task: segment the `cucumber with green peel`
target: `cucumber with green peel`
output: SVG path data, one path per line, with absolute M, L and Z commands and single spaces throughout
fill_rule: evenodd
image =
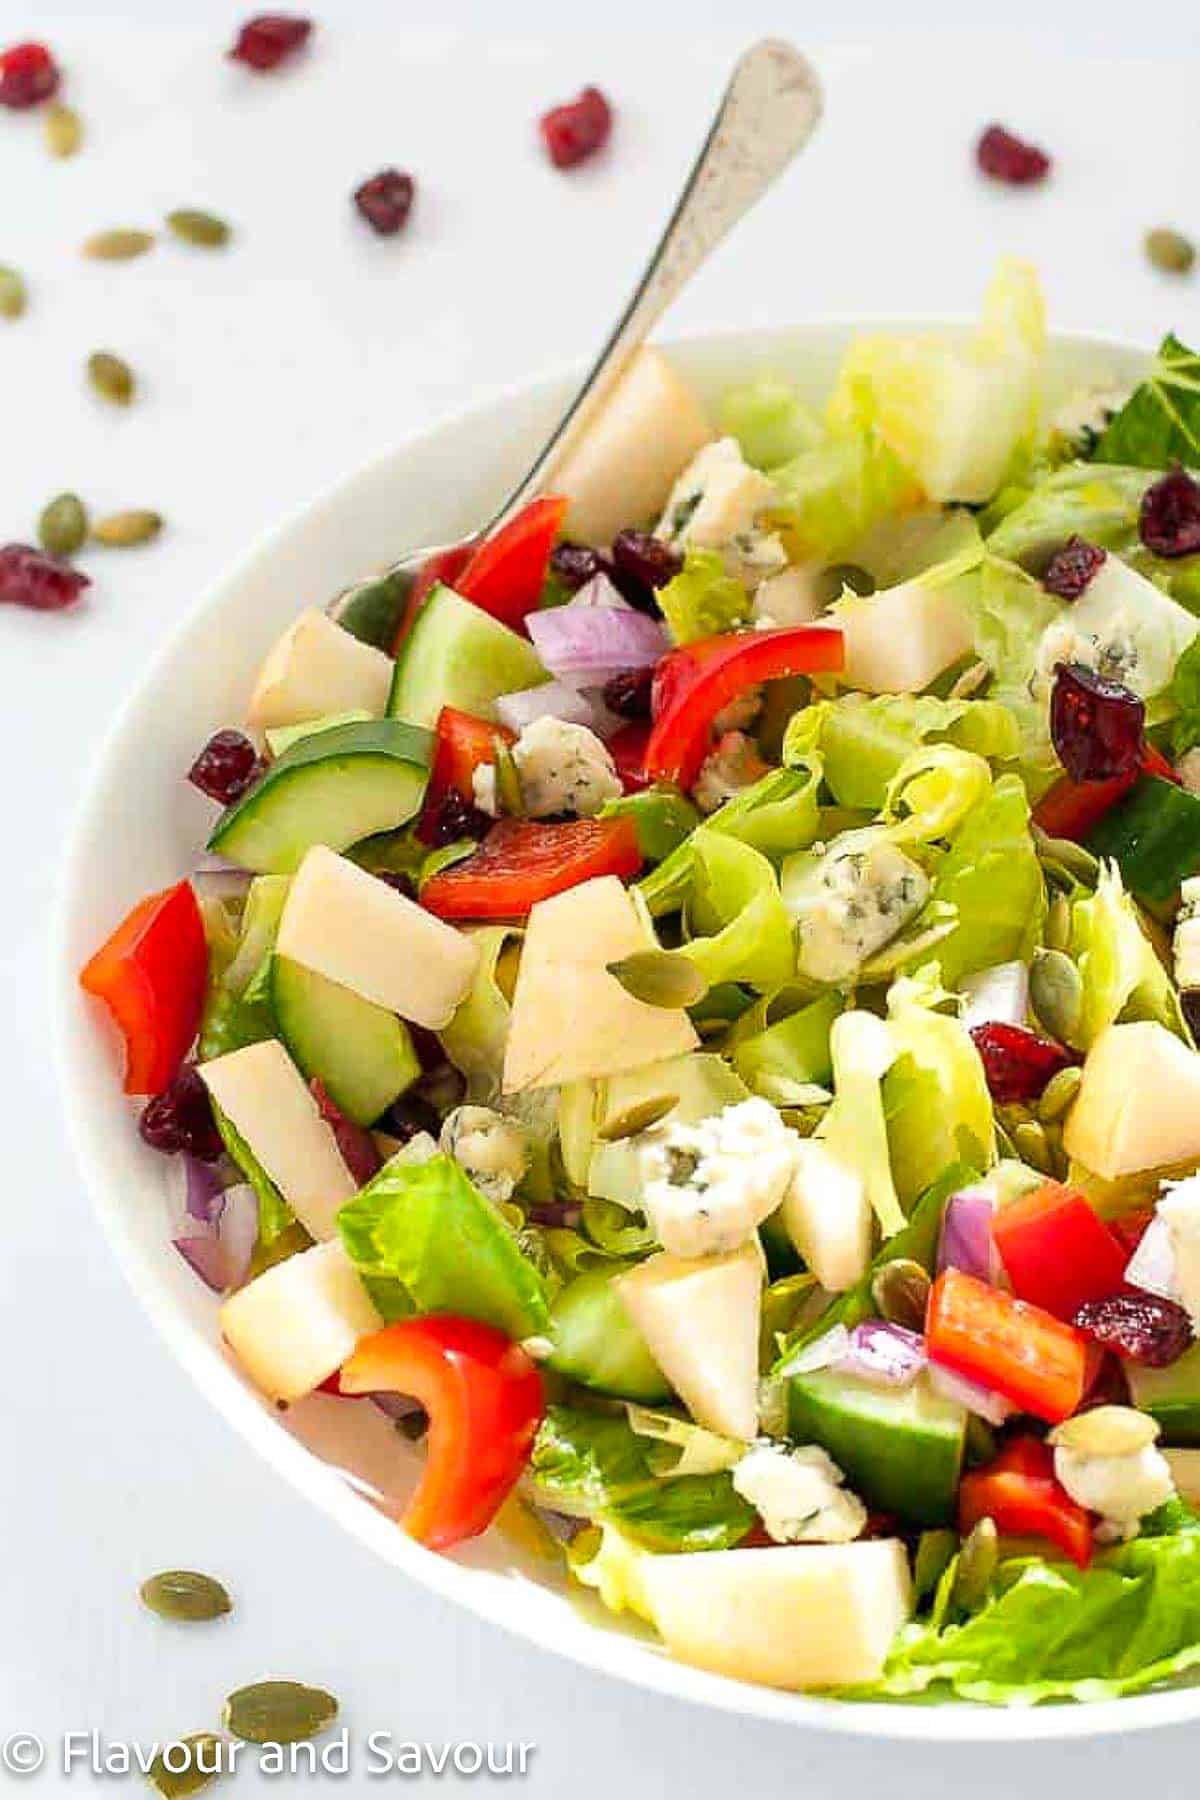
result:
M 328 614 L 337 623 L 361 641 L 390 654 L 403 618 L 416 577 L 414 572 L 401 568 L 363 580 L 340 593 L 327 607 Z
M 354 1123 L 367 1127 L 420 1076 L 420 1065 L 407 1027 L 396 1015 L 287 957 L 277 954 L 272 958 L 271 993 L 275 1018 L 285 1046 L 307 1080 L 319 1080 L 334 1104 Z
M 348 724 L 368 722 L 376 715 L 360 709 L 321 716 L 298 724 L 267 729 L 264 734 L 268 748 L 273 758 L 278 758 L 303 738 Z
M 255 873 L 294 873 L 308 850 L 318 843 L 340 851 L 366 837 L 397 828 L 416 814 L 423 798 L 432 746 L 430 734 L 408 723 L 391 719 L 342 726 L 302 738 L 271 765 L 257 783 L 221 816 L 206 847 Z
M 549 1334 L 555 1348 L 546 1359 L 547 1366 L 588 1388 L 628 1400 L 650 1403 L 671 1399 L 673 1390 L 653 1357 L 613 1281 L 621 1271 L 620 1264 L 611 1269 L 592 1269 L 574 1279 L 556 1296 L 551 1308 Z
M 495 701 L 500 696 L 544 683 L 550 679 L 529 642 L 441 583 L 430 592 L 398 656 L 388 706 L 388 716 L 433 728 L 444 705 L 490 720 L 495 720 Z

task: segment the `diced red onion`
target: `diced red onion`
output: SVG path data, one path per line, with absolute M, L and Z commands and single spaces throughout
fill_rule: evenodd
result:
M 535 1502 L 531 1506 L 531 1510 L 538 1519 L 555 1538 L 564 1543 L 569 1543 L 581 1532 L 587 1528 L 590 1522 L 586 1516 L 571 1515 Z
M 790 1375 L 809 1373 L 836 1366 L 850 1351 L 850 1335 L 845 1326 L 838 1323 L 820 1337 L 813 1340 L 790 1357 L 781 1372 Z
M 665 631 L 655 620 L 630 608 L 573 604 L 530 614 L 526 622 L 529 635 L 545 667 L 553 676 L 575 687 L 601 687 L 617 673 L 654 665 L 669 647 Z
M 193 1270 L 213 1292 L 222 1294 L 225 1290 L 226 1256 L 217 1236 L 215 1232 L 202 1235 L 181 1237 L 173 1240 L 174 1246 Z
M 910 1386 L 926 1363 L 924 1339 L 921 1335 L 901 1326 L 880 1321 L 867 1321 L 855 1326 L 849 1334 L 847 1349 L 833 1366 L 840 1372 L 876 1384 L 899 1388 Z
M 225 1190 L 216 1236 L 224 1258 L 225 1290 L 241 1287 L 247 1277 L 258 1234 L 258 1201 L 253 1189 L 248 1183 L 239 1183 Z
M 571 609 L 595 608 L 634 611 L 607 574 L 600 571 L 579 588 L 567 605 Z
M 187 1152 L 182 1152 L 182 1159 L 186 1186 L 185 1209 L 188 1218 L 215 1227 L 221 1217 L 224 1200 L 223 1185 L 214 1165 L 203 1161 Z
M 500 697 L 495 703 L 495 710 L 501 723 L 518 734 L 529 725 L 544 717 L 550 717 L 596 730 L 599 720 L 599 708 L 577 688 L 560 681 L 550 681 L 533 688 L 517 691 Z
M 995 1283 L 999 1272 L 999 1261 L 995 1247 L 993 1228 L 995 1205 L 993 1196 L 984 1188 L 967 1188 L 952 1196 L 945 1209 L 938 1249 L 936 1270 L 938 1274 L 952 1267 L 986 1282 Z
M 1125 1270 L 1125 1281 L 1131 1285 L 1165 1299 L 1178 1299 L 1176 1257 L 1167 1221 L 1156 1215 L 1149 1224 Z
M 990 1424 L 1000 1426 L 1017 1410 L 1006 1398 L 995 1391 L 979 1385 L 951 1370 L 930 1360 L 927 1365 L 928 1376 L 931 1386 L 946 1398 L 958 1403 Z
M 960 986 L 965 999 L 961 1016 L 964 1027 L 969 1030 L 984 1024 L 996 1022 L 1020 1026 L 1026 1023 L 1029 1000 L 1029 970 L 1024 962 L 1012 961 L 990 967 L 963 979 Z
M 386 1390 L 371 1393 L 369 1397 L 375 1406 L 391 1420 L 397 1421 L 412 1417 L 425 1411 L 422 1404 L 413 1397 Z
M 338 1150 L 350 1174 L 360 1187 L 370 1181 L 383 1165 L 383 1159 L 370 1131 L 348 1119 L 328 1094 L 322 1082 L 315 1077 L 309 1084 L 322 1118 L 329 1126 L 334 1136 Z

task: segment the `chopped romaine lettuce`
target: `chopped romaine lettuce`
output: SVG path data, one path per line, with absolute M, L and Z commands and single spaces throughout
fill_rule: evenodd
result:
M 890 1027 L 874 1016 L 859 1010 L 841 1014 L 832 1024 L 830 1042 L 835 1098 L 817 1131 L 831 1155 L 859 1174 L 885 1240 L 903 1229 L 906 1216 L 898 1198 L 889 1160 L 887 1129 L 881 1084 L 896 1052 Z
M 618 817 L 631 817 L 637 832 L 639 849 L 646 862 L 654 864 L 662 863 L 681 845 L 701 821 L 702 815 L 677 788 L 657 786 L 604 803 L 599 816 L 603 819 Z
M 993 700 L 943 700 L 930 695 L 882 695 L 873 697 L 852 693 L 822 704 L 819 739 L 826 783 L 840 805 L 877 810 L 883 806 L 889 784 L 907 758 L 923 744 L 945 742 L 990 759 L 1008 760 L 1020 753 L 1019 729 L 1009 710 Z
M 777 996 L 758 1003 L 753 1012 L 758 1029 L 746 1029 L 747 1019 L 740 1020 L 730 1043 L 733 1066 L 750 1089 L 778 1105 L 804 1104 L 803 1095 L 815 1085 L 827 1086 L 832 1074 L 830 1039 L 833 1023 L 844 1008 L 844 996 L 833 988 L 813 1000 L 784 1012 Z
M 268 1251 L 291 1227 L 298 1225 L 295 1215 L 285 1199 L 244 1139 L 214 1100 L 212 1104 L 213 1116 L 226 1152 L 254 1191 L 258 1204 L 258 1234 L 256 1250 Z
M 956 988 L 965 975 L 1007 961 L 1027 959 L 1040 937 L 1045 908 L 1044 884 L 1030 829 L 1029 803 L 1025 790 L 1016 776 L 1001 776 L 961 823 L 937 872 L 930 904 L 953 907 L 956 921 L 954 930 L 938 944 L 936 952 L 944 982 Z
M 510 926 L 487 926 L 468 933 L 479 947 L 479 958 L 470 989 L 439 1037 L 448 1058 L 467 1080 L 467 1097 L 473 1104 L 492 1105 L 500 1091 L 500 1082 L 510 1018 L 510 1005 L 497 979 L 497 965 L 506 944 L 516 934 Z
M 881 520 L 916 507 L 922 498 L 918 483 L 869 424 L 848 419 L 823 441 L 772 472 L 780 500 L 774 516 L 792 562 L 830 561 L 847 555 L 865 533 Z
M 971 751 L 962 750 L 948 742 L 919 748 L 904 760 L 888 784 L 882 812 L 892 841 L 904 845 L 929 844 L 950 838 L 992 787 L 991 769 L 985 759 Z
M 745 1452 L 746 1446 L 741 1441 L 722 1436 L 699 1426 L 683 1415 L 629 1403 L 626 1410 L 631 1429 L 639 1436 L 653 1440 L 644 1452 L 651 1472 L 660 1477 L 707 1475 L 732 1468 Z
M 996 1157 L 992 1104 L 981 1060 L 969 1034 L 957 1018 L 916 1002 L 914 983 L 905 983 L 900 997 L 895 989 L 890 999 L 894 1009 L 888 1023 L 897 1056 L 883 1079 L 882 1091 L 890 1166 L 899 1201 L 907 1211 L 948 1164 L 959 1161 L 986 1168 Z
M 748 619 L 750 612 L 749 596 L 743 584 L 728 573 L 724 559 L 718 551 L 690 546 L 686 551 L 684 566 L 680 573 L 658 590 L 656 597 L 673 640 L 677 644 L 685 644 L 727 632 Z
M 1076 899 L 1072 905 L 1070 951 L 1079 968 L 1082 985 L 1082 1007 L 1077 1029 L 1069 1039 L 1076 1048 L 1087 1050 L 1103 1030 L 1120 1019 L 1154 1020 L 1187 1039 L 1175 990 L 1141 924 L 1138 909 L 1125 890 L 1116 864 L 1103 863 L 1095 892 Z
M 1137 514 L 1141 499 L 1152 477 L 1138 468 L 1075 462 L 1058 469 L 1040 479 L 1021 504 L 1008 512 L 987 537 L 987 550 L 992 556 L 1015 563 L 1035 574 L 1041 574 L 1051 557 L 1073 534 L 1099 546 L 1123 553 L 1136 539 Z
M 1171 722 L 1171 752 L 1177 758 L 1200 743 L 1200 637 L 1183 650 L 1177 662 L 1166 696 L 1175 712 Z
M 688 958 L 711 986 L 721 982 L 739 982 L 766 992 L 780 986 L 793 974 L 795 963 L 791 922 L 780 895 L 778 879 L 768 859 L 757 850 L 737 838 L 701 826 L 689 840 L 693 859 L 691 890 L 686 916 L 693 937 L 671 955 Z
M 1149 373 L 1105 430 L 1095 450 L 1099 462 L 1128 464 L 1143 468 L 1165 470 L 1176 462 L 1200 467 L 1200 357 L 1169 333 L 1163 340 Z
M 718 420 L 722 435 L 733 435 L 737 440 L 744 460 L 759 469 L 770 470 L 818 444 L 822 435 L 820 421 L 814 412 L 801 401 L 791 385 L 777 377 L 763 376 L 752 382 L 729 390 L 723 397 L 719 407 Z
M 821 777 L 819 758 L 789 758 L 793 766 L 773 770 L 730 799 L 705 821 L 703 831 L 732 837 L 773 860 L 812 844 L 819 830 L 818 795 Z M 655 917 L 681 909 L 691 892 L 695 868 L 694 835 L 683 840 L 659 866 L 638 883 L 638 891 Z

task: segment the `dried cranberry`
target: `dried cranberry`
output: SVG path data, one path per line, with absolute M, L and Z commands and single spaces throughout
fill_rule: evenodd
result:
M 994 179 L 1013 185 L 1025 185 L 1041 181 L 1049 171 L 1052 162 L 1044 151 L 1022 140 L 998 124 L 993 124 L 983 132 L 976 145 L 976 160 L 982 172 Z
M 489 815 L 463 798 L 456 789 L 449 789 L 443 797 L 431 824 L 427 840 L 432 848 L 440 848 L 467 838 L 481 841 L 494 822 Z
M 66 562 L 46 554 L 39 549 L 25 544 L 11 543 L 0 548 L 0 603 L 10 603 L 37 610 L 59 610 L 72 604 L 89 584 L 91 579 Z
M 330 1127 L 342 1158 L 351 1175 L 361 1187 L 371 1180 L 383 1165 L 383 1159 L 370 1131 L 350 1120 L 330 1097 L 323 1083 L 318 1079 L 313 1079 L 309 1085 L 321 1116 Z
M 221 730 L 210 738 L 189 769 L 187 780 L 202 792 L 223 805 L 230 805 L 240 798 L 253 783 L 261 769 L 260 759 L 253 743 L 237 730 Z
M 1183 989 L 1180 994 L 1181 1008 L 1189 1028 L 1196 1039 L 1200 1043 L 1200 989 Z
M 1042 579 L 1045 590 L 1064 600 L 1073 601 L 1081 596 L 1106 559 L 1106 551 L 1074 534 L 1051 558 Z
M 1142 500 L 1139 515 L 1139 535 L 1146 548 L 1163 558 L 1177 558 L 1200 551 L 1200 484 L 1178 465 L 1147 488 Z
M 632 720 L 648 720 L 651 715 L 651 696 L 653 677 L 653 667 L 622 672 L 612 677 L 602 690 L 605 705 L 620 717 Z
M 1134 773 L 1144 756 L 1144 702 L 1125 685 L 1102 676 L 1082 664 L 1057 664 L 1050 706 L 1050 730 L 1054 748 L 1067 774 L 1076 782 L 1105 780 Z
M 1156 1215 L 1154 1207 L 1142 1207 L 1108 1221 L 1109 1228 L 1125 1251 L 1128 1258 L 1132 1258 L 1146 1232 Z
M 216 1161 L 222 1154 L 223 1144 L 216 1126 L 207 1087 L 194 1066 L 186 1064 L 167 1088 L 148 1102 L 140 1117 L 139 1133 L 149 1146 L 167 1155 L 187 1152 L 204 1161 Z
M 1155 1368 L 1165 1367 L 1178 1360 L 1193 1342 L 1193 1333 L 1188 1313 L 1172 1300 L 1139 1290 L 1129 1289 L 1086 1304 L 1075 1314 L 1074 1324 L 1097 1343 L 1136 1363 Z
M 415 196 L 415 184 L 412 176 L 393 168 L 386 168 L 364 182 L 354 191 L 353 200 L 359 212 L 378 235 L 389 236 L 398 233 L 407 221 Z
M 624 529 L 617 534 L 612 545 L 613 564 L 617 570 L 654 591 L 663 586 L 679 574 L 683 566 L 683 557 L 675 549 L 651 533 L 632 529 Z
M 377 1129 L 405 1143 L 423 1131 L 437 1139 L 441 1128 L 441 1118 L 436 1108 L 419 1094 L 408 1093 L 393 1101 L 377 1122 Z
M 600 149 L 610 136 L 613 112 L 603 93 L 593 85 L 584 88 L 575 100 L 552 109 L 539 120 L 539 128 L 552 162 L 561 169 L 574 166 Z
M 0 54 L 0 105 L 19 110 L 30 108 L 51 97 L 59 87 L 61 79 L 60 71 L 50 51 L 40 42 L 25 42 L 12 47 Z
M 376 870 L 376 877 L 386 885 L 408 898 L 415 896 L 415 885 L 411 876 L 401 871 Z
M 272 70 L 306 42 L 312 30 L 312 21 L 305 17 L 282 14 L 255 15 L 241 26 L 235 43 L 228 53 L 230 58 L 261 72 Z
M 1101 1350 L 1095 1345 L 1089 1358 L 1091 1373 L 1086 1379 L 1085 1394 L 1079 1410 L 1090 1410 L 1107 1405 L 1130 1406 L 1132 1402 L 1127 1375 L 1119 1356 L 1108 1350 Z
M 982 1061 L 989 1091 L 994 1101 L 1000 1104 L 1028 1102 L 1039 1098 L 1051 1078 L 1076 1060 L 1071 1053 L 1055 1042 L 1041 1037 L 1025 1027 L 998 1022 L 989 1022 L 973 1028 L 970 1034 Z
M 571 592 L 577 592 L 598 575 L 613 576 L 613 565 L 604 553 L 592 547 L 566 540 L 555 545 L 550 558 L 550 568 L 561 584 Z

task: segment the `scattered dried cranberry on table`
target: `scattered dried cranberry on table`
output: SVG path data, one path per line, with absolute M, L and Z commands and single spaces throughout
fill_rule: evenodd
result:
M 1106 560 L 1106 551 L 1075 534 L 1051 558 L 1042 577 L 1042 585 L 1048 592 L 1066 601 L 1079 599 Z
M 378 235 L 388 236 L 398 233 L 407 221 L 415 195 L 415 184 L 411 175 L 388 167 L 361 184 L 353 193 L 354 205 Z
M 19 543 L 11 543 L 0 548 L 0 604 L 13 604 L 36 610 L 60 610 L 72 604 L 90 583 L 90 578 L 64 561 L 46 554 L 36 547 Z
M 551 109 L 539 120 L 539 129 L 551 160 L 559 169 L 575 166 L 600 149 L 610 137 L 613 114 L 608 101 L 599 89 L 589 85 L 572 101 Z
M 1012 185 L 1028 185 L 1041 181 L 1051 169 L 1051 160 L 1045 152 L 1019 138 L 1000 125 L 994 123 L 983 132 L 976 145 L 976 161 L 982 172 L 991 178 Z
M 1200 484 L 1178 465 L 1147 488 L 1139 512 L 1139 533 L 1142 543 L 1153 553 L 1166 558 L 1176 558 L 1200 552 Z
M 232 804 L 248 790 L 261 770 L 260 758 L 254 745 L 243 733 L 227 729 L 216 733 L 208 741 L 189 769 L 187 778 L 192 785 L 223 805 Z
M 28 109 L 45 101 L 55 94 L 61 84 L 61 73 L 51 52 L 40 42 L 25 42 L 0 52 L 0 105 L 16 110 Z
M 313 22 L 306 17 L 283 14 L 265 14 L 254 16 L 243 24 L 228 57 L 260 72 L 270 71 L 303 46 L 311 34 Z
M 1139 767 L 1144 754 L 1144 702 L 1124 684 L 1110 680 L 1081 664 L 1057 664 L 1050 706 L 1050 732 L 1055 751 L 1068 775 L 1076 782 L 1100 781 L 1129 775 Z
M 973 1028 L 970 1034 L 982 1062 L 990 1095 L 997 1104 L 1025 1103 L 1038 1099 L 1054 1075 L 1078 1060 L 1060 1045 L 1021 1026 L 998 1022 L 989 1022 Z
M 1095 1342 L 1129 1360 L 1149 1367 L 1160 1368 L 1175 1362 L 1192 1344 L 1193 1334 L 1189 1316 L 1183 1307 L 1170 1299 L 1139 1290 L 1129 1290 L 1086 1303 L 1075 1315 L 1074 1324 Z

